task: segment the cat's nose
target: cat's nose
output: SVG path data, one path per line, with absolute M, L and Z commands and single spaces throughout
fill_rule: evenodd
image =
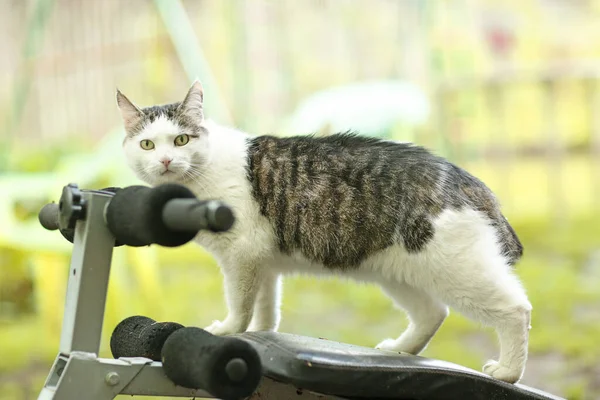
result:
M 160 160 L 161 163 L 167 168 L 168 168 L 172 160 L 173 159 L 166 158 L 164 158 Z

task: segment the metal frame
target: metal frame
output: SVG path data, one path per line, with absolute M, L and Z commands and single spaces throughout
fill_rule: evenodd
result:
M 37 400 L 78 400 L 83 398 L 93 400 L 110 400 L 121 394 L 125 395 L 200 398 L 214 398 L 207 391 L 190 389 L 175 385 L 163 372 L 162 363 L 145 358 L 128 358 L 112 359 L 98 358 L 113 249 L 116 240 L 105 224 L 105 209 L 112 197 L 110 193 L 94 191 L 82 191 L 84 216 L 76 222 L 59 351 Z M 263 376 L 260 386 L 249 399 L 276 400 L 296 398 L 298 389 L 292 385 L 278 382 Z M 304 399 L 336 400 L 342 398 L 303 391 Z
M 177 386 L 166 377 L 162 370 L 162 364 L 145 358 L 134 358 L 108 359 L 98 358 L 113 248 L 116 241 L 106 226 L 104 216 L 105 208 L 112 196 L 108 194 L 96 192 L 82 192 L 85 208 L 85 217 L 76 224 L 67 290 L 63 323 L 59 351 L 38 400 L 77 400 L 83 398 L 97 400 L 113 399 L 120 394 L 150 396 L 191 397 L 213 397 L 204 391 L 187 389 Z

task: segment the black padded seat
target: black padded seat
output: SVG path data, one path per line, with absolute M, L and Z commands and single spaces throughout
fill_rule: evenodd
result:
M 259 353 L 263 364 L 263 374 L 273 380 L 292 385 L 300 389 L 351 399 L 391 399 L 414 400 L 479 399 L 483 400 L 506 399 L 514 400 L 541 399 L 565 400 L 561 398 L 521 384 L 509 384 L 492 378 L 480 372 L 451 363 L 422 357 L 384 351 L 326 340 L 283 333 L 263 332 L 248 332 L 237 336 L 253 344 Z

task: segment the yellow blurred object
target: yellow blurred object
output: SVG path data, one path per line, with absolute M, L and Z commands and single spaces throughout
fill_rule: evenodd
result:
M 30 258 L 32 263 L 36 293 L 37 316 L 41 320 L 44 331 L 48 336 L 49 341 L 57 341 L 60 335 L 66 290 L 66 286 L 68 275 L 68 268 L 69 256 L 66 254 L 39 252 L 30 254 Z

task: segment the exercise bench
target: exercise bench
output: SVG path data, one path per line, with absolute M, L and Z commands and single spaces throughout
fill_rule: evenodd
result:
M 175 322 L 157 322 L 143 316 L 133 316 L 122 321 L 113 331 L 110 342 L 113 358 L 98 358 L 113 248 L 117 246 L 145 246 L 153 244 L 170 247 L 180 246 L 192 240 L 201 229 L 218 233 L 228 230 L 234 222 L 234 216 L 227 204 L 214 200 L 199 200 L 186 186 L 167 184 L 155 187 L 135 186 L 97 190 L 81 190 L 75 183 L 64 186 L 59 203 L 48 203 L 38 214 L 43 228 L 59 231 L 73 246 L 59 351 L 38 400 L 108 400 L 120 395 L 201 398 L 282 400 L 299 399 L 443 400 L 448 399 L 558 400 L 562 398 L 521 384 L 508 384 L 476 371 L 448 362 L 285 333 L 267 332 L 250 332 L 222 337 L 215 336 L 197 327 L 185 327 Z

